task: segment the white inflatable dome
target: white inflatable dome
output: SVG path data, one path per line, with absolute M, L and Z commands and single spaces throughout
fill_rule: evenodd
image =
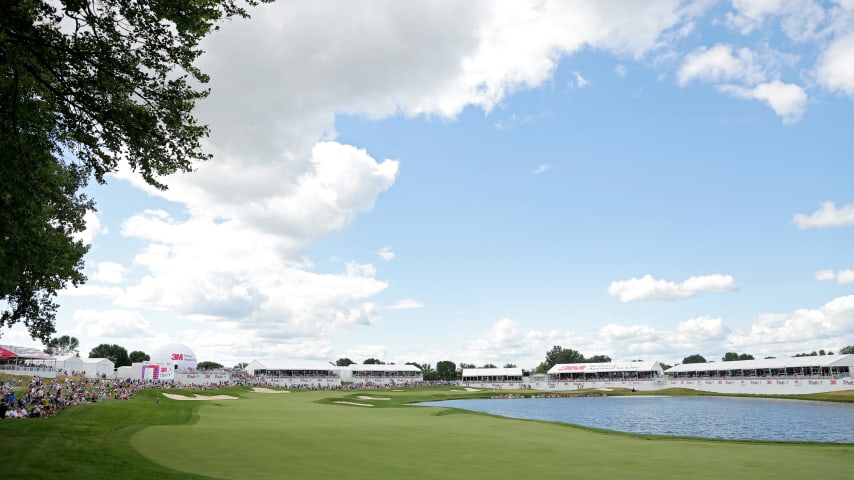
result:
M 197 366 L 197 359 L 194 353 L 190 348 L 183 344 L 177 343 L 173 343 L 158 348 L 151 356 L 150 363 L 161 365 L 167 364 L 176 366 L 178 370 L 189 369 L 195 369 Z

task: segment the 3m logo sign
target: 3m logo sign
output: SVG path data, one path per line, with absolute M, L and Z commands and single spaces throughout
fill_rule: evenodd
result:
M 586 365 L 567 365 L 559 368 L 559 371 L 578 371 L 586 369 Z
M 184 358 L 183 354 L 179 353 L 174 353 L 171 355 L 171 359 L 174 361 L 179 360 L 183 361 L 184 359 Z

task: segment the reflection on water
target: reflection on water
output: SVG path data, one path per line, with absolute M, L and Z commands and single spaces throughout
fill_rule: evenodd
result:
M 575 397 L 571 398 L 526 399 L 472 399 L 422 403 L 418 405 L 452 407 L 509 417 L 552 421 L 626 432 L 726 439 L 833 442 L 854 443 L 854 405 L 850 404 L 791 400 L 733 398 L 719 397 Z

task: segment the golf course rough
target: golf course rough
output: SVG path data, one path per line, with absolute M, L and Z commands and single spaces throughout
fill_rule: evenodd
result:
M 205 477 L 239 480 L 297 478 L 324 479 L 476 479 L 563 478 L 650 478 L 768 479 L 849 478 L 854 460 L 854 445 L 800 444 L 720 441 L 642 436 L 600 431 L 553 423 L 511 419 L 444 408 L 406 406 L 406 403 L 450 398 L 454 393 L 432 389 L 417 389 L 399 393 L 385 393 L 293 392 L 289 395 L 242 394 L 238 401 L 182 402 L 197 404 L 195 421 L 187 424 L 161 425 L 144 428 L 129 437 L 129 445 L 143 456 L 167 469 Z M 374 405 L 371 409 L 352 403 Z

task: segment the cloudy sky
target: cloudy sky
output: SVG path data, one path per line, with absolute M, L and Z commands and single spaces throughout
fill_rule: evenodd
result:
M 91 190 L 99 209 L 88 221 L 87 285 L 62 293 L 56 330 L 80 338 L 82 355 L 101 342 L 149 352 L 170 341 L 188 344 L 200 359 L 226 364 L 263 359 L 365 360 L 513 364 L 534 368 L 553 344 L 623 360 L 641 359 L 677 363 L 694 352 L 715 360 L 728 351 L 777 356 L 854 344 L 854 169 L 851 142 L 854 119 L 854 0 L 614 1 L 280 1 L 253 10 L 253 18 L 229 23 L 206 42 L 200 65 L 211 77 L 212 94 L 196 111 L 213 130 L 207 147 L 214 157 L 191 174 L 169 177 L 167 192 L 151 191 L 131 172 L 121 172 Z M 21 328 L 5 331 L 0 343 L 37 346 Z

